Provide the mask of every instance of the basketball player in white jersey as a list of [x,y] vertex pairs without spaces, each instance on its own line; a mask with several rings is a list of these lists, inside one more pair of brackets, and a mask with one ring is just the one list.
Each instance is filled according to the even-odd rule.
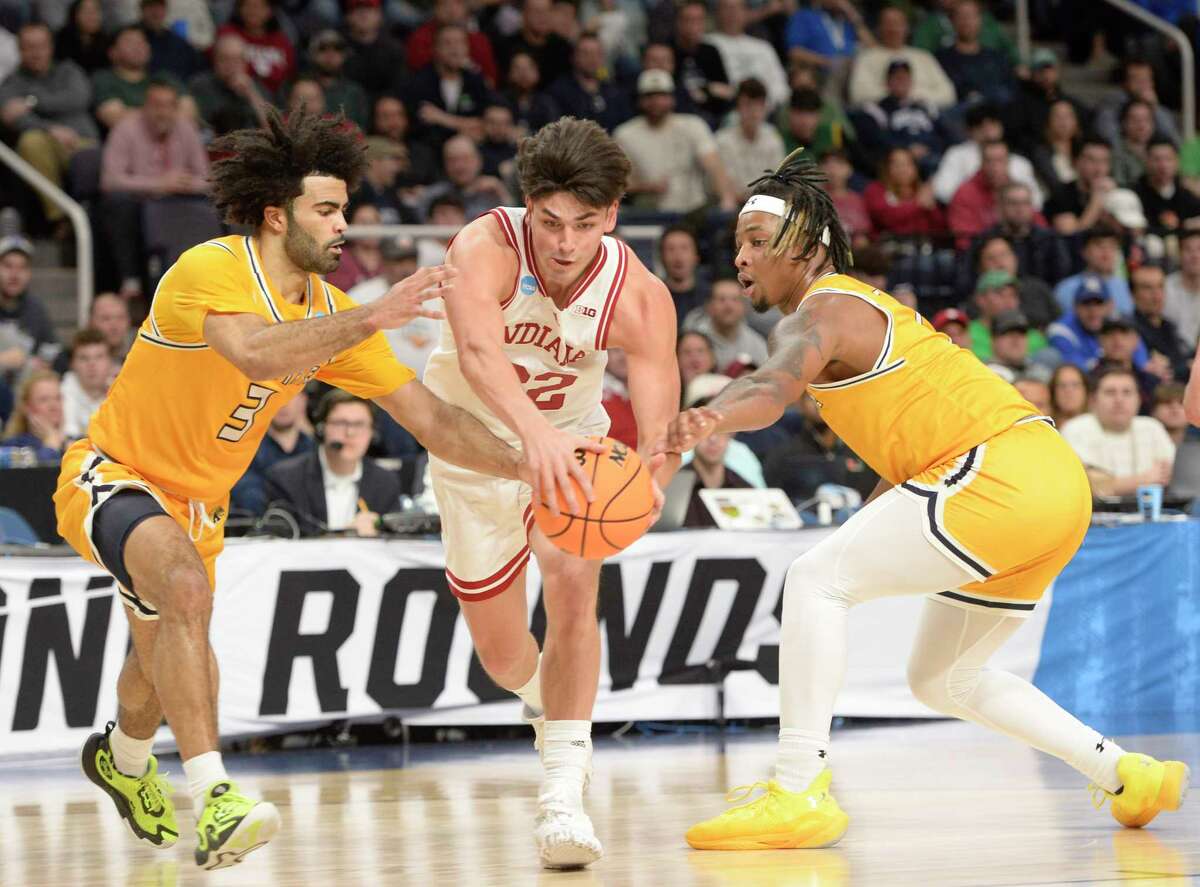
[[[552,545],[533,524],[531,495],[554,507],[560,493],[573,510],[578,506],[568,478],[575,477],[592,497],[575,455],[577,448],[600,450],[584,437],[605,434],[610,424],[601,402],[607,348],[621,348],[627,355],[629,388],[639,433],[639,450],[645,458],[679,407],[679,380],[675,356],[676,315],[670,294],[624,243],[610,236],[631,165],[620,147],[594,122],[563,118],[522,142],[517,160],[525,207],[496,209],[467,225],[452,242],[446,261],[460,270],[455,298],[447,300],[442,339],[427,363],[425,383],[436,394],[472,413],[497,436],[522,449],[536,479],[535,488],[465,470],[431,456],[431,477],[441,516],[449,587],[459,599],[481,663],[493,680],[522,699],[526,718],[534,724],[544,769],[534,832],[541,860],[549,868],[582,866],[598,859],[603,851],[581,801],[590,774],[591,716],[599,677],[600,651],[596,613],[600,561],[569,556]],[[543,577],[547,628],[542,655],[529,629],[524,575],[531,551]],[[648,465],[662,487],[679,462],[659,457]]]

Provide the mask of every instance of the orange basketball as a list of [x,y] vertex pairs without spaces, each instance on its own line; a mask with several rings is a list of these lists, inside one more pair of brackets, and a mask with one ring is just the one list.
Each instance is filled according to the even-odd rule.
[[577,501],[587,510],[582,514],[573,514],[559,495],[560,514],[556,517],[541,501],[533,504],[538,528],[558,547],[567,553],[588,559],[605,558],[623,549],[641,537],[648,529],[653,508],[653,493],[651,479],[636,451],[613,438],[598,438],[608,449],[600,455],[577,449],[576,456],[591,482],[595,500],[589,504],[576,482],[572,480]]

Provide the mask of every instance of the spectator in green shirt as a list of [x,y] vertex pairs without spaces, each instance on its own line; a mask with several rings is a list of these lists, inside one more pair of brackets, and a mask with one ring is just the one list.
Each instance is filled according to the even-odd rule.
[[[950,15],[959,0],[936,0],[935,8],[927,13],[914,30],[911,42],[913,46],[934,53],[953,46],[956,38]],[[984,11],[982,25],[978,41],[984,49],[997,50],[1007,54],[1014,66],[1020,63],[1016,46],[989,11]]]
[[[971,350],[983,363],[991,362],[994,357],[992,342],[993,322],[1004,313],[1019,313],[1020,304],[1016,278],[1007,271],[993,270],[982,273],[978,279],[974,297],[979,316],[969,324],[968,331],[971,342]],[[1028,354],[1033,355],[1047,347],[1047,340],[1038,330],[1028,330]]]
[[[115,34],[109,49],[110,67],[98,70],[92,76],[94,115],[106,131],[112,129],[128,114],[144,105],[150,79],[149,66],[151,51],[149,42],[139,26],[131,25],[121,29]],[[190,118],[195,119],[195,105],[187,98],[181,102],[181,113]]]

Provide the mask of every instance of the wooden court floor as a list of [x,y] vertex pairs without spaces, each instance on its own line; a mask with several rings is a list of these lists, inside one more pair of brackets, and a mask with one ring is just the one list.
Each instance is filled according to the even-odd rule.
[[[598,742],[589,805],[607,857],[586,872],[541,872],[532,847],[531,828],[539,769],[534,752],[523,743],[297,752],[230,759],[230,769],[242,785],[280,805],[285,829],[271,845],[232,869],[207,875],[193,867],[190,810],[180,813],[185,837],[169,852],[144,848],[129,835],[107,799],[68,764],[0,766],[0,883],[6,887],[176,887],[180,885],[563,885],[830,887],[849,885],[1005,885],[1151,883],[1155,886],[1200,883],[1200,797],[1141,831],[1122,831],[1105,810],[1093,810],[1082,778],[1059,763],[968,724],[935,723],[838,731],[833,739],[834,791],[851,818],[850,831],[838,847],[819,851],[695,852],[682,842],[685,827],[720,810],[727,787],[766,777],[775,748],[770,730],[728,736],[725,742],[702,736],[640,738]],[[1200,763],[1200,735],[1162,735],[1122,743],[1129,748]],[[183,784],[177,759],[169,757],[161,764]]]

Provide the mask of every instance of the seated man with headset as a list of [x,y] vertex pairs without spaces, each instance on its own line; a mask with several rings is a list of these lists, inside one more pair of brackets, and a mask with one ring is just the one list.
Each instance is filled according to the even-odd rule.
[[270,468],[266,476],[266,497],[271,507],[284,509],[296,519],[302,536],[309,537],[333,532],[352,531],[361,536],[375,536],[380,514],[397,510],[402,485],[397,474],[383,469],[365,455],[371,443],[374,429],[374,415],[371,403],[335,388],[323,396],[318,406],[315,429],[319,445],[315,451],[281,461]]

